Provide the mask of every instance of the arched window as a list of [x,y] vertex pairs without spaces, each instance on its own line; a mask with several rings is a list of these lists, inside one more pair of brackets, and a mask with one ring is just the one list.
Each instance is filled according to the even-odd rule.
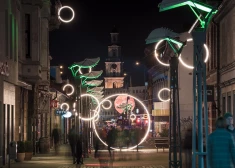
[[114,82],[113,84],[113,88],[117,88],[117,82]]

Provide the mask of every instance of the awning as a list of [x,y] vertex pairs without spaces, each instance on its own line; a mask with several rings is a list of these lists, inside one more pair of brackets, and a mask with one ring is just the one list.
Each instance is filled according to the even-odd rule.
[[22,81],[18,80],[18,86],[20,86],[26,89],[31,90],[32,90],[32,85]]

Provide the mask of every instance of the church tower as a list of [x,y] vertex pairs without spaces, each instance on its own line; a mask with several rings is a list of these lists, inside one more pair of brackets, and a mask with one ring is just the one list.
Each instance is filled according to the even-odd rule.
[[112,32],[110,33],[111,35],[111,43],[108,47],[108,58],[106,59],[105,66],[105,78],[104,76],[105,84],[105,89],[112,89],[119,88],[123,88],[124,79],[122,67],[121,56],[121,47],[119,44],[119,34],[116,27],[114,25]]

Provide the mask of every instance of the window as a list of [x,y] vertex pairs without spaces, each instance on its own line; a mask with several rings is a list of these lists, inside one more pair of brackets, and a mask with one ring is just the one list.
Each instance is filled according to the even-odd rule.
[[31,58],[30,51],[30,14],[25,14],[25,54],[26,58]]
[[8,57],[9,52],[8,47],[8,42],[9,44],[8,40],[9,42],[8,31],[9,31],[8,28],[9,27],[8,22],[8,10],[5,10],[5,45],[6,43],[5,47],[6,57]]
[[[227,99],[228,97],[227,102],[227,112],[230,112],[231,114],[231,93],[228,93],[228,95]],[[224,110],[224,112],[225,112],[225,111]]]
[[226,99],[225,95],[223,95],[222,100],[222,112],[225,113],[226,111]]

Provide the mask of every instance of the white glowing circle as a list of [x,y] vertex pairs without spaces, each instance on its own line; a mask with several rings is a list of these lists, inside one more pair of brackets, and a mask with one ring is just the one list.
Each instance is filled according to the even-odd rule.
[[66,114],[63,115],[63,117],[68,118],[72,116],[72,113],[68,111],[67,110]]
[[73,85],[69,84],[67,84],[63,86],[62,90],[65,91],[66,87],[70,87],[71,88],[71,92],[66,94],[69,96],[72,95],[74,93],[74,89]]
[[67,103],[62,103],[60,106],[61,109],[63,109],[63,106],[66,106],[66,109],[64,110],[68,111],[69,109],[69,104]]
[[164,66],[170,66],[170,64],[162,63],[164,62],[160,61],[159,57],[158,59],[159,56],[157,52],[157,50],[159,46],[165,39],[160,40],[156,45],[155,48],[155,57],[159,63],[163,65]]
[[[83,74],[81,70],[81,67],[79,67],[78,72],[79,70],[79,74]],[[93,70],[91,69],[93,68],[89,67],[89,73]]]
[[75,110],[76,106],[76,102],[73,103],[73,107]]
[[[100,103],[101,104],[108,99],[112,98],[112,97],[124,95],[122,96],[128,96],[134,99],[138,102],[143,106],[145,111],[146,111],[148,118],[148,127],[146,132],[144,136],[141,141],[140,141],[138,145],[142,144],[144,142],[148,135],[150,130],[150,113],[149,113],[147,108],[142,102],[142,101],[135,97],[131,95],[127,94],[115,94],[111,95],[102,100]],[[93,119],[93,128],[96,135],[101,142],[106,146],[109,146],[99,137],[99,133],[98,135],[95,124],[95,122]],[[124,149],[124,151],[126,150],[130,150],[135,148],[138,146],[136,145],[134,146],[127,148],[129,149]],[[118,148],[116,148],[110,147],[115,150],[121,150]]]
[[166,100],[161,98],[160,93],[161,95],[161,92],[165,90],[170,92],[170,89],[166,88],[161,88],[163,89],[160,89],[158,93],[158,97],[160,101],[165,102],[170,101],[170,98]]
[[[63,22],[65,23],[69,23],[70,22],[74,19],[75,15],[75,13],[73,9],[71,7],[67,6],[62,6],[64,7],[59,8],[58,13],[58,19]],[[67,20],[62,19],[60,15],[62,9],[66,9],[64,8],[70,9],[72,13],[72,15],[71,19]]]
[[204,47],[206,51],[206,56],[204,62],[206,63],[208,61],[209,57],[209,50],[206,44],[204,44]]
[[[179,59],[180,63],[185,67],[189,69],[194,69],[194,66],[189,65],[184,62],[181,57],[182,56],[180,53]],[[208,61],[209,57],[209,50],[206,44],[203,45],[206,52],[206,54],[204,62],[205,63]],[[186,40],[190,42],[191,40],[192,42],[191,38],[190,40]]]
[[194,69],[194,67],[187,64],[182,60],[181,55],[180,53],[179,60],[183,66],[189,69]]
[[107,107],[104,106],[102,102],[102,108],[107,110],[111,108],[112,106],[112,102],[110,100],[106,100],[108,103],[109,101],[109,106]]
[[130,118],[132,121],[133,123],[133,119],[134,121],[136,119],[136,115],[135,114],[131,114],[130,117]]
[[[96,110],[92,110],[93,111],[95,111],[93,112],[97,111],[98,114],[100,111],[100,105],[99,101],[94,95],[90,94],[83,94],[82,93],[81,98],[86,96],[91,97],[94,99],[96,100],[94,101],[96,101],[98,105],[97,104]],[[91,116],[93,117],[88,118],[84,118],[79,116],[80,119],[85,121],[89,121],[94,119],[96,116],[96,115]]]

